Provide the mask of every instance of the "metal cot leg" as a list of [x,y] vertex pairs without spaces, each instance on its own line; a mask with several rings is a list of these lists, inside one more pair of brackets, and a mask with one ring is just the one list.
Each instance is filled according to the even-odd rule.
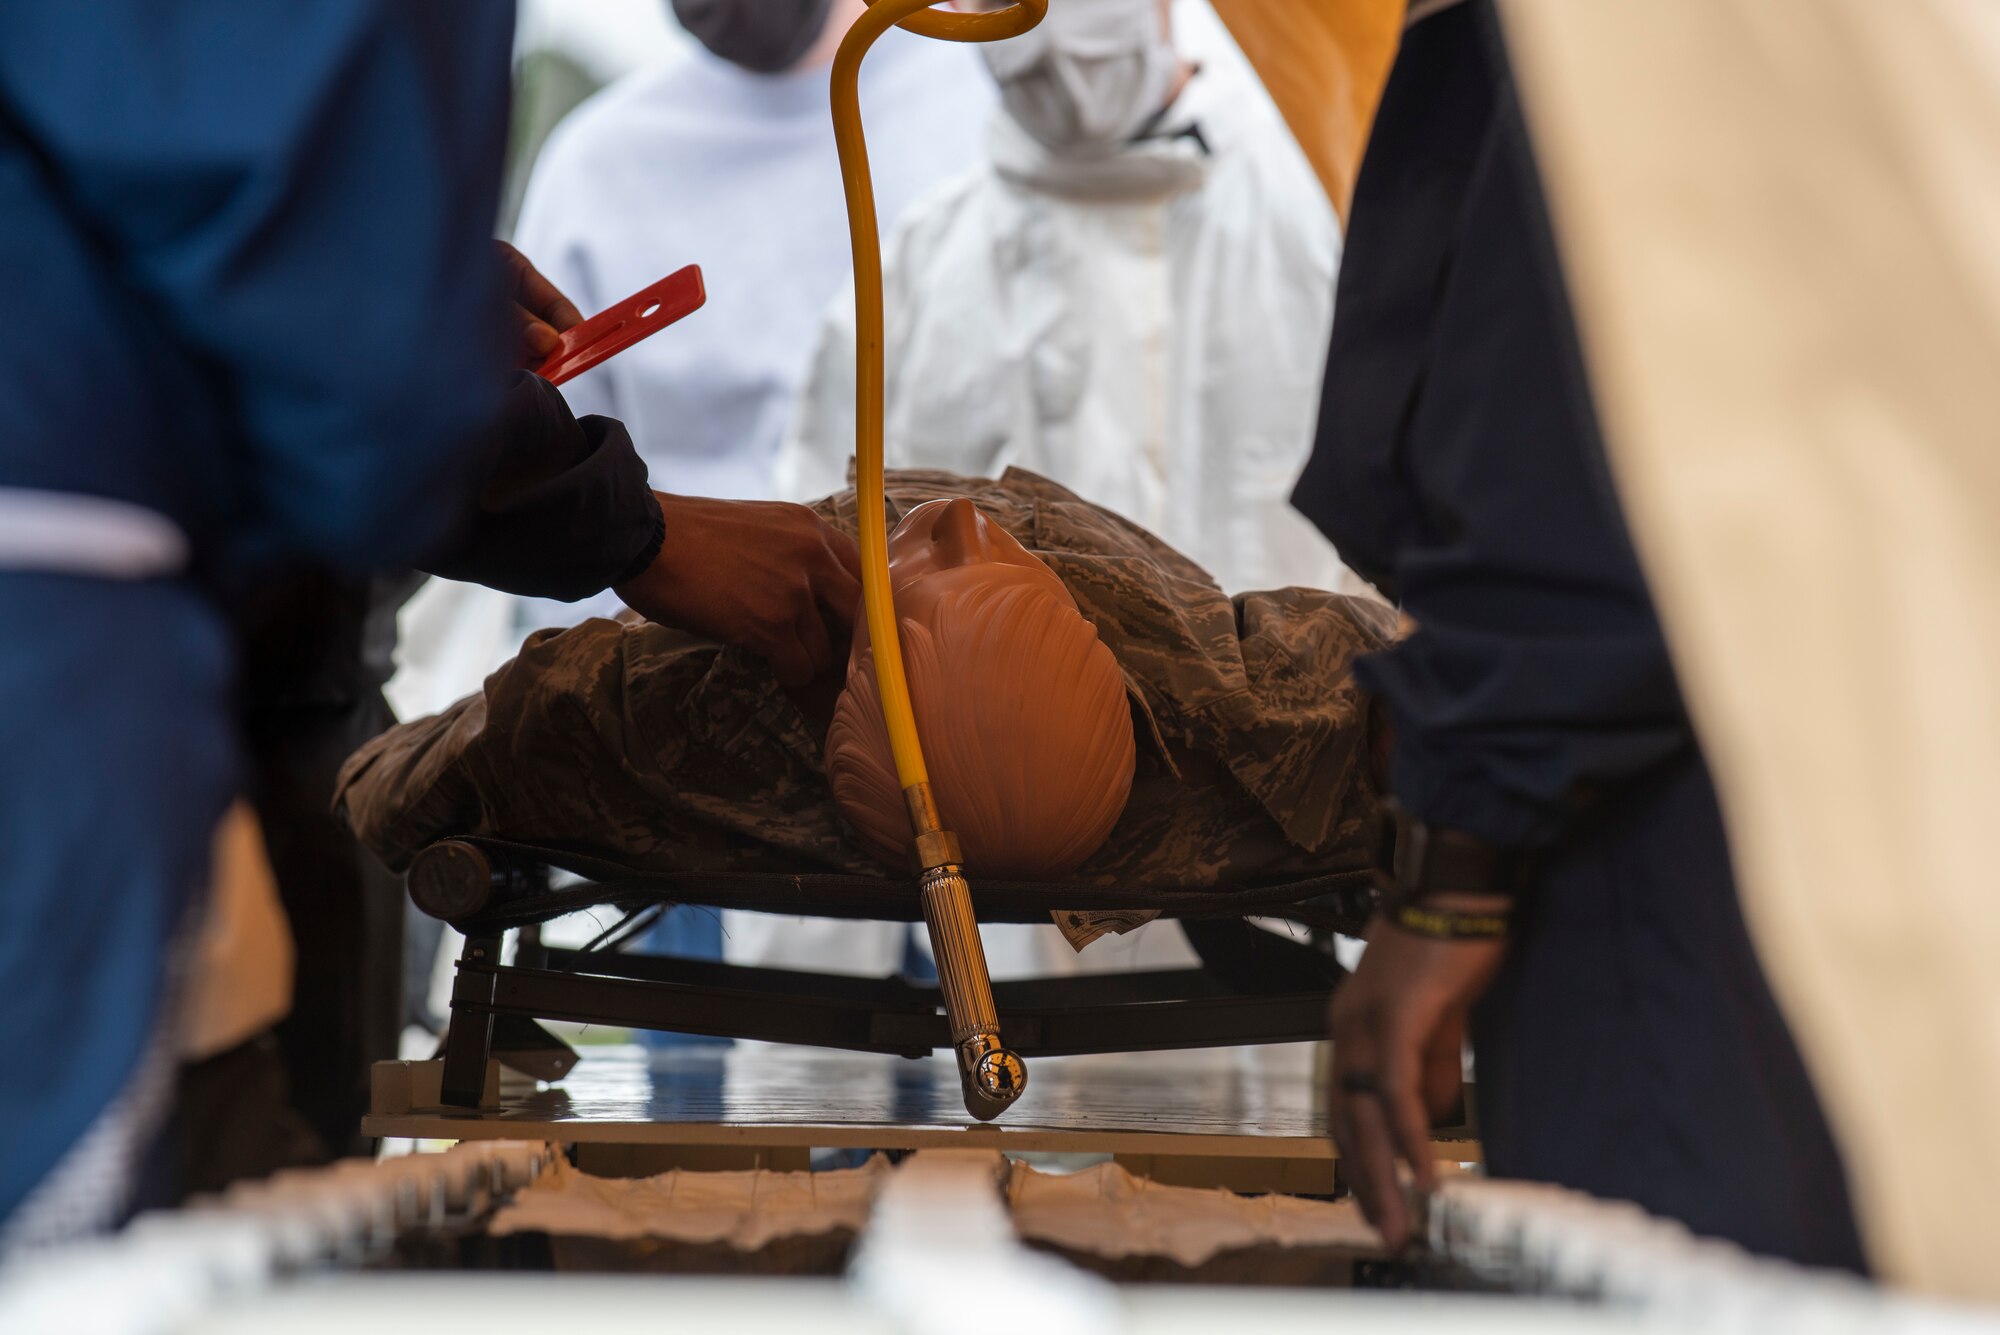
[[495,973],[500,953],[500,936],[469,937],[461,954],[451,1001],[451,1016],[445,1048],[445,1062],[441,1084],[442,1102],[448,1106],[473,1109],[479,1108],[492,1044]]

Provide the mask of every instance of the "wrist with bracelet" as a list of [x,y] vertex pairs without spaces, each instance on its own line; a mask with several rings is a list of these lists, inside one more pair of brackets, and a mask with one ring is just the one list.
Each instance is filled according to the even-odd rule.
[[[1413,816],[1392,797],[1385,802],[1376,851],[1375,877],[1381,900],[1380,915],[1395,928],[1427,939],[1453,941],[1505,940],[1511,930],[1514,902],[1526,876],[1527,855],[1521,850],[1492,843],[1464,831],[1432,825]],[[1463,904],[1466,899],[1479,901],[1474,907]]]

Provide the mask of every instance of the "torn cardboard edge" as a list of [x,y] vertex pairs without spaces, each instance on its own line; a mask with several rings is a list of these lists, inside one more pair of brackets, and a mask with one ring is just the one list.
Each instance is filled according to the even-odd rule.
[[[1071,1174],[1045,1172],[993,1153],[984,1169],[1005,1201],[1018,1238],[1031,1245],[1118,1262],[1157,1257],[1192,1271],[1224,1254],[1254,1250],[1335,1250],[1361,1257],[1383,1255],[1378,1238],[1352,1201],[1327,1202],[1280,1195],[1241,1196],[1226,1190],[1159,1185],[1108,1162]],[[597,1178],[562,1162],[498,1211],[487,1229],[494,1236],[528,1233],[625,1241],[648,1239],[758,1251],[784,1239],[866,1229],[877,1193],[897,1168],[879,1154],[861,1168],[823,1172],[675,1170],[649,1178]]]

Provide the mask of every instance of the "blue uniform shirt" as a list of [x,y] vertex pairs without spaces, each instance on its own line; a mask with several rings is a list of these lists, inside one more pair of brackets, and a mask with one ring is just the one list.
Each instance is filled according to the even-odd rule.
[[0,65],[0,485],[96,494],[148,505],[179,523],[209,566],[296,553],[359,569],[409,562],[449,524],[478,428],[497,406],[506,352],[501,288],[491,240],[506,128],[512,6],[479,0],[95,0],[8,5]]
[[[430,549],[472,499],[487,421],[500,401],[509,330],[492,237],[505,132],[513,6],[493,0],[16,0],[0,27],[0,487],[92,494],[148,506],[182,528],[210,582],[273,559],[305,557],[360,571],[403,563]],[[89,1181],[111,1176],[146,1132],[141,1052],[166,1049],[156,1026],[169,942],[204,882],[210,832],[234,790],[229,636],[212,604],[185,581],[116,581],[45,572],[0,572],[0,990],[21,1043],[0,1092],[0,1223],[59,1160]],[[36,1221],[46,1230],[103,1223],[102,1200],[65,1179],[78,1204]],[[87,1127],[130,1129],[118,1152],[68,1157]],[[121,1089],[134,1107],[98,1121]]]

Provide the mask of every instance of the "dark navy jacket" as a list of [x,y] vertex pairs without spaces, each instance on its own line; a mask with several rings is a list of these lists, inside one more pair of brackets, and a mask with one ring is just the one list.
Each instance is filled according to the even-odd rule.
[[1293,502],[1333,540],[1348,563],[1402,606],[1418,627],[1404,643],[1363,664],[1363,681],[1385,703],[1396,732],[1391,788],[1420,817],[1511,845],[1549,842],[1590,796],[1629,782],[1693,745],[1661,632],[1612,492],[1523,127],[1486,5],[1469,3],[1422,22],[1408,33],[1360,173],[1341,270],[1316,446]]
[[1418,629],[1360,669],[1396,725],[1392,790],[1422,818],[1544,851],[1505,960],[1471,1016],[1479,1119],[1489,1172],[1629,1200],[1760,1252],[1859,1270],[1863,1264],[1837,1150],[1741,919],[1720,810],[1676,684],[1665,642],[1612,491],[1531,152],[1490,0],[1473,0],[1424,20],[1407,32],[1357,181],[1314,456],[1294,496],[1354,567],[1400,601]]

